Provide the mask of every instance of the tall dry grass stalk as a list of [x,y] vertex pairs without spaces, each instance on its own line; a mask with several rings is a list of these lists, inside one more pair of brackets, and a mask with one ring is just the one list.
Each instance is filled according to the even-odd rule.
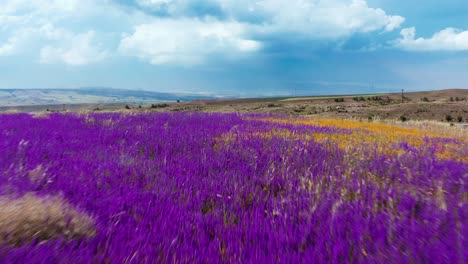
[[468,141],[468,131],[466,128],[458,126],[452,126],[448,123],[430,120],[412,120],[404,122],[392,120],[380,120],[381,123],[387,124],[394,125],[407,128],[412,128],[432,132],[439,133],[446,136],[450,137],[457,138],[464,141]]
[[55,196],[49,197],[40,197],[31,193],[29,193],[21,197],[13,199],[5,196],[0,196],[0,245],[9,245],[14,246],[33,241],[45,241],[61,237],[67,239],[81,238],[93,236],[95,233],[94,221],[90,216],[78,211],[60,197]]

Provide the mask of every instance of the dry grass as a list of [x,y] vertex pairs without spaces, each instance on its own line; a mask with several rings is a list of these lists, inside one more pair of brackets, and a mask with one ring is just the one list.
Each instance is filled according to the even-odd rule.
[[408,128],[412,128],[420,130],[432,132],[441,134],[450,137],[459,139],[463,141],[468,141],[468,132],[466,128],[456,126],[452,126],[448,123],[430,120],[419,121],[417,120],[413,121],[413,120],[405,122],[396,121],[392,120],[380,120],[380,123],[388,124]]
[[45,241],[61,237],[69,239],[89,237],[95,235],[94,220],[89,216],[79,212],[61,198],[56,196],[52,197],[40,197],[34,194],[29,193],[19,198],[14,199],[0,195],[0,245],[8,245],[15,246],[32,241]]
[[49,118],[49,113],[47,112],[36,112],[31,114],[33,118],[41,119],[42,118]]

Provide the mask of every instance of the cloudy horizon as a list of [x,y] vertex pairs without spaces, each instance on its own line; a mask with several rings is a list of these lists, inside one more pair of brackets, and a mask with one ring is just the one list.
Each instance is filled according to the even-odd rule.
[[0,88],[110,87],[168,92],[180,92],[228,95],[259,95],[392,92],[404,89],[411,91],[468,87],[468,19],[464,16],[468,11],[468,3],[460,0],[437,1],[433,0],[409,2],[384,0],[288,0],[237,0],[47,0],[3,0],[0,9]]

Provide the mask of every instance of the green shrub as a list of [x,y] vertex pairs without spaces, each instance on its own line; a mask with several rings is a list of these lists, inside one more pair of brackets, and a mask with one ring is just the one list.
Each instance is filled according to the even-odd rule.
[[153,104],[152,103],[151,108],[157,109],[155,108],[164,108],[169,106],[168,104],[164,103],[162,104]]

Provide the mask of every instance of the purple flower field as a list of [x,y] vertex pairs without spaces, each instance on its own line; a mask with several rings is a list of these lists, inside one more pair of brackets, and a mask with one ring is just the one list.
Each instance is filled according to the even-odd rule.
[[[467,198],[464,183],[468,175],[468,163],[462,159],[438,157],[436,149],[447,142],[458,146],[458,153],[468,153],[467,142],[453,138],[425,138],[425,147],[416,147],[409,141],[391,145],[397,151],[389,153],[378,152],[378,145],[362,143],[344,148],[337,141],[315,139],[306,135],[337,135],[345,139],[353,130],[339,127],[269,122],[261,115],[219,114],[196,113],[130,114],[105,113],[101,114],[52,114],[39,118],[26,114],[0,115],[0,196],[15,200],[27,195],[34,195],[46,201],[58,197],[74,208],[73,214],[92,218],[93,231],[81,236],[66,235],[45,239],[35,236],[20,243],[0,243],[0,263],[299,263],[466,263],[468,256],[466,237]],[[11,234],[3,231],[0,235],[6,242]]]

